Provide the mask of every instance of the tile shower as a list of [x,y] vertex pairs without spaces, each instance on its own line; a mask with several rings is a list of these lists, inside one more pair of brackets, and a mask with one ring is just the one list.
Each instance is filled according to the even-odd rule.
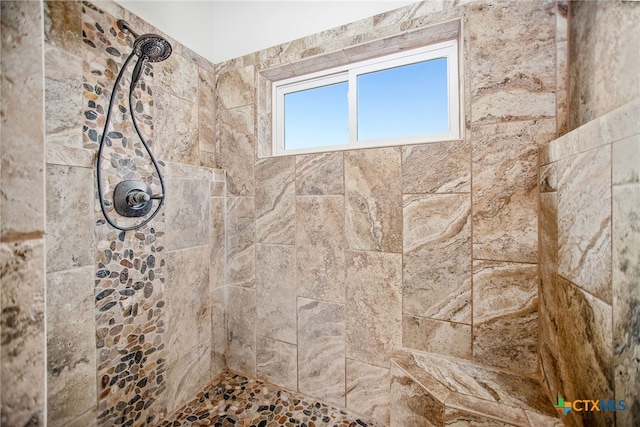
[[[548,408],[556,398],[616,398],[633,402],[626,412],[582,419],[574,413],[562,420],[569,425],[632,425],[640,418],[637,356],[639,338],[629,319],[638,318],[638,172],[640,83],[637,62],[621,64],[612,54],[626,58],[627,46],[640,44],[639,8],[625,2],[571,4],[572,25],[568,26],[566,2],[426,1],[215,65],[171,39],[173,57],[145,70],[136,108],[167,178],[167,205],[157,220],[138,232],[118,233],[103,223],[95,199],[94,158],[111,84],[133,40],[118,30],[115,21],[122,17],[141,33],[159,31],[113,2],[18,2],[2,3],[2,295],[2,424],[7,425],[45,425],[56,426],[159,425],[172,418],[190,425],[196,407],[219,408],[202,398],[225,368],[296,393],[309,405],[356,422],[351,412],[387,425],[486,423],[445,403],[433,413],[391,394],[418,364],[436,357],[457,361],[450,375],[477,366],[543,382]],[[274,158],[269,156],[270,80],[446,37],[461,39],[465,138],[461,141]],[[148,163],[138,155],[124,105],[110,130],[109,183],[147,171]],[[533,426],[536,416],[526,412],[489,416],[489,421]],[[406,383],[420,403],[438,394]],[[401,347],[416,352],[413,360],[394,351]],[[580,373],[588,367],[597,374],[593,382]],[[602,75],[619,76],[602,82]]]

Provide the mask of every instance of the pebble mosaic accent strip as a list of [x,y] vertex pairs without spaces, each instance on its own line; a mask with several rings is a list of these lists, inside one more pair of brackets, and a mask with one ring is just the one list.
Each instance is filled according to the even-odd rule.
[[[98,426],[127,426],[156,425],[167,414],[163,400],[166,388],[166,363],[164,305],[163,295],[165,262],[163,238],[164,232],[164,213],[159,214],[152,222],[137,230],[122,232],[114,229],[106,223],[96,200],[95,210],[96,264],[95,291],[97,379],[98,389]],[[85,119],[83,130],[83,147],[89,149],[96,149],[99,143],[115,78],[132,48],[133,38],[117,29],[117,18],[100,10],[89,2],[83,2],[82,25],[84,46],[83,79],[83,108]],[[120,225],[127,226],[140,219],[121,219],[113,210],[111,195],[116,184],[124,180],[141,180],[149,183],[154,191],[159,188],[159,179],[133,128],[128,104],[128,88],[133,67],[131,62],[118,90],[107,135],[102,165],[103,171],[102,187],[107,200],[107,210]],[[134,96],[133,107],[141,129],[152,145],[153,129],[152,68],[147,65]]]
[[380,427],[384,425],[377,422],[360,418],[341,409],[335,408],[302,395],[280,389],[270,384],[227,371],[223,373],[192,401],[182,407],[169,419],[159,425],[162,427],[197,426],[233,426],[256,427],[294,426],[307,427],[334,426],[363,427]]

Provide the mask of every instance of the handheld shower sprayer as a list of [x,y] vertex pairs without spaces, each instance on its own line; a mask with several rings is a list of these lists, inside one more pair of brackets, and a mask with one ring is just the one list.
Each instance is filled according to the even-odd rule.
[[[145,62],[158,62],[163,61],[171,55],[173,49],[167,40],[157,34],[148,34],[138,35],[125,20],[118,20],[117,25],[120,30],[135,37],[132,51],[126,59],[115,80],[106,116],[105,124],[100,140],[96,164],[97,188],[101,208],[106,221],[113,227],[122,231],[127,231],[141,228],[152,220],[157,214],[164,203],[165,191],[165,184],[157,162],[145,138],[139,128],[132,102],[134,89],[140,79]],[[134,55],[138,56],[132,75],[129,91],[129,111],[134,128],[150,158],[157,173],[161,188],[161,193],[154,195],[146,182],[131,180],[123,181],[116,185],[113,198],[113,205],[117,213],[126,217],[138,217],[145,216],[151,211],[153,200],[159,200],[158,205],[151,215],[141,223],[128,227],[123,227],[116,224],[107,212],[101,184],[101,167],[102,153],[105,145],[113,104],[116,98],[116,92],[125,71]]]

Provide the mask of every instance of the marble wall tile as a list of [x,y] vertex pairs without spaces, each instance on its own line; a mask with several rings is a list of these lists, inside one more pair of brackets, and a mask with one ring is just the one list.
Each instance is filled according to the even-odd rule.
[[404,195],[403,227],[403,236],[403,310],[405,314],[411,314],[438,319],[467,323],[471,323],[471,230],[470,226],[471,206],[469,194],[439,194],[437,195]]
[[257,335],[293,344],[297,343],[296,310],[296,262],[295,247],[258,244],[256,248],[256,297],[260,303],[257,307]]
[[51,165],[74,166],[88,168],[92,168],[95,156],[95,151],[87,149],[53,145],[46,145],[46,164]]
[[227,249],[226,276],[227,284],[231,284],[250,287],[255,286],[255,203],[253,197],[231,197],[227,199],[226,223]]
[[210,255],[208,246],[202,246],[191,248],[167,252],[167,281],[165,285],[164,295],[166,300],[166,310],[168,359],[172,361],[191,351],[195,346],[206,344],[210,348],[212,325],[211,309],[209,305],[210,299],[209,274],[208,262]]
[[278,157],[259,160],[255,165],[256,195],[256,238],[258,242],[277,244],[295,244],[295,157]]
[[210,264],[210,284],[212,289],[222,286],[226,283],[225,271],[226,255],[226,223],[225,200],[223,197],[212,197],[210,203],[210,223],[209,227],[210,233],[210,253],[211,257]]
[[[155,129],[153,138],[155,143],[151,148],[158,159],[195,165],[199,165],[198,103],[189,102],[168,92],[164,87],[156,89],[154,96],[155,115],[153,120]],[[145,135],[146,138],[151,138],[151,135]],[[194,98],[192,93],[190,99]],[[197,83],[197,73],[195,79]]]
[[346,406],[350,409],[366,415],[389,425],[390,421],[390,393],[391,377],[389,368],[376,366],[354,360],[347,359],[346,364]]
[[345,406],[345,305],[302,298],[298,298],[298,388],[300,392],[323,399],[327,402]]
[[539,172],[539,189],[540,193],[555,192],[557,189],[557,169],[558,165],[556,161],[556,163],[552,163],[541,166]]
[[[559,371],[561,386],[561,396],[568,400],[578,399],[582,396],[598,396],[599,399],[610,400],[614,399],[613,339],[612,334],[612,307],[566,280],[562,277],[558,277],[559,306],[564,308],[558,311],[559,342],[564,350],[559,353]],[[613,425],[615,415],[611,412],[578,412],[570,411],[566,419],[566,424],[573,425],[606,426]]]
[[254,168],[255,148],[254,119],[255,113],[253,107],[247,106],[230,110],[216,109],[217,139],[216,143],[219,148],[216,158],[216,167],[227,170],[227,190],[229,195],[244,196],[254,195],[255,191]]
[[453,408],[445,407],[444,426],[449,427],[462,427],[471,426],[494,427],[516,427],[515,424],[508,423],[483,416],[471,413]]
[[394,348],[402,346],[402,256],[398,254],[346,251],[346,300],[350,309],[347,313],[346,322],[346,353],[349,358],[375,365],[387,367]]
[[[45,259],[43,238],[42,239],[0,244],[0,277],[2,277],[2,291],[0,297],[2,337],[1,353],[0,382],[2,424],[7,426],[44,425],[44,419],[46,399],[45,378],[46,369],[45,348],[45,304],[44,300],[45,278]],[[14,4],[2,2],[2,20],[21,9]],[[5,29],[3,24],[3,38]]]
[[210,305],[211,317],[211,378],[213,378],[226,368],[227,342],[225,293],[224,287],[218,287],[211,290],[211,301]]
[[[0,60],[1,78],[2,82],[0,95],[1,129],[2,145],[0,149],[2,164],[0,171],[0,191],[2,195],[0,235],[3,239],[14,238],[18,235],[34,233],[43,234],[45,227],[45,189],[42,184],[44,180],[44,141],[43,88],[44,77],[42,57],[43,53],[42,32],[43,25],[40,4],[35,2],[6,1],[2,3],[0,17],[0,31],[2,56]],[[32,234],[29,238],[37,237]]]
[[558,273],[597,297],[610,304],[612,300],[611,287],[611,149],[609,145],[564,159],[559,169],[558,198]]
[[93,223],[94,175],[91,169],[85,168],[49,165],[46,169],[46,174],[47,218],[46,222],[47,228],[46,238],[47,248],[47,270],[50,272],[70,269],[76,267],[93,264],[94,260],[92,255],[94,246]]
[[257,336],[257,374],[259,378],[289,390],[297,390],[297,346],[265,337]]
[[442,426],[444,423],[445,409],[444,404],[435,399],[432,395],[428,393],[411,377],[392,363],[391,366],[391,400],[390,423],[391,427],[413,427],[417,426],[432,427]]
[[640,134],[635,135],[612,144],[612,184],[616,185],[623,184],[636,184],[640,183]]
[[616,413],[617,425],[633,425],[640,422],[640,333],[638,326],[640,315],[640,287],[638,283],[640,276],[640,218],[638,214],[638,206],[640,206],[640,185],[613,186],[613,212],[612,247],[613,269],[612,273],[613,291],[613,340],[615,375],[615,400],[625,399],[628,406],[627,411]]
[[471,192],[471,149],[468,141],[451,141],[445,142],[407,146],[402,148],[402,179],[403,193],[440,193]]
[[196,246],[206,245],[210,244],[210,208],[209,197],[210,185],[209,181],[186,179],[169,176],[166,179],[166,192],[165,211],[167,228],[166,239],[166,245],[169,250],[173,250]]
[[81,1],[68,1],[44,0],[44,39],[46,44],[60,48],[60,49],[78,56],[82,56],[82,34]]
[[428,352],[468,359],[472,358],[472,329],[470,325],[465,324],[448,322],[424,317],[409,315],[404,315],[402,326],[402,346]]
[[402,252],[402,208],[401,167],[401,147],[390,147],[376,149],[347,151],[344,154],[346,235],[349,249],[377,251],[398,253]]
[[211,349],[208,344],[202,343],[169,362],[166,372],[166,382],[167,386],[166,397],[167,406],[166,410],[168,414],[172,413],[183,405],[187,403],[204,390],[212,378],[210,370],[210,365]]
[[213,71],[209,71],[199,67],[198,72],[198,124],[200,152],[216,153],[215,136],[216,99],[215,86],[215,75]]
[[344,237],[344,198],[340,196],[296,196],[297,217],[296,232],[296,252],[298,297],[315,298],[341,303],[345,301],[345,256],[344,252],[346,243]]
[[521,262],[537,262],[537,146],[551,141],[555,136],[555,120],[549,119],[472,127],[473,173],[472,195],[474,208],[473,219],[473,249],[475,258],[490,259]]
[[474,264],[473,279],[473,319],[474,323],[473,352],[474,361],[485,365],[506,368],[526,374],[534,374],[537,368],[538,324],[538,265],[476,260]]
[[198,94],[199,99],[199,68],[196,63],[178,54],[171,56],[164,61],[153,64],[154,82],[154,86],[161,88],[165,92],[191,103],[193,102],[194,94]]
[[82,126],[83,122],[82,107],[82,59],[78,56],[61,49],[49,46],[45,51],[45,101],[44,105],[45,111],[45,121],[46,143],[77,147],[82,147]]
[[[556,83],[555,42],[555,26],[554,1],[543,2],[512,2],[496,4],[479,3],[470,5],[466,8],[465,24],[470,36],[472,73],[471,79],[472,123],[518,120],[547,117],[554,117],[556,113],[555,98]],[[494,30],[500,28],[499,33]]]
[[256,376],[256,307],[257,303],[255,290],[232,286],[226,286],[227,343],[227,365],[229,369],[252,376]]
[[556,193],[541,193],[540,198],[540,215],[539,219],[540,235],[540,260],[539,269],[540,273],[539,304],[539,333],[540,340],[547,344],[554,355],[557,355],[557,277],[558,253],[557,198]]
[[216,87],[219,106],[225,109],[230,109],[243,106],[252,105],[255,99],[255,75],[253,66],[248,66],[240,69],[229,71],[221,71],[216,76]]
[[342,152],[331,152],[329,153],[321,153],[296,156],[296,195],[333,195],[344,194],[344,165]]
[[50,273],[47,278],[47,424],[51,426],[68,426],[74,420],[89,411],[93,414],[95,424],[97,395],[95,386],[96,376],[95,340],[93,284],[94,267],[92,265],[57,273]]

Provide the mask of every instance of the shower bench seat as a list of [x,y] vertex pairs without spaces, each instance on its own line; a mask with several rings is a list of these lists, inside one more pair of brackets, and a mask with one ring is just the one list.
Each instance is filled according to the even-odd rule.
[[554,427],[563,425],[542,386],[538,380],[526,376],[474,364],[472,362],[426,353],[401,350],[394,353],[391,363],[391,427],[428,426],[459,426],[478,425],[495,427],[500,426],[518,426],[527,427],[550,426]]

